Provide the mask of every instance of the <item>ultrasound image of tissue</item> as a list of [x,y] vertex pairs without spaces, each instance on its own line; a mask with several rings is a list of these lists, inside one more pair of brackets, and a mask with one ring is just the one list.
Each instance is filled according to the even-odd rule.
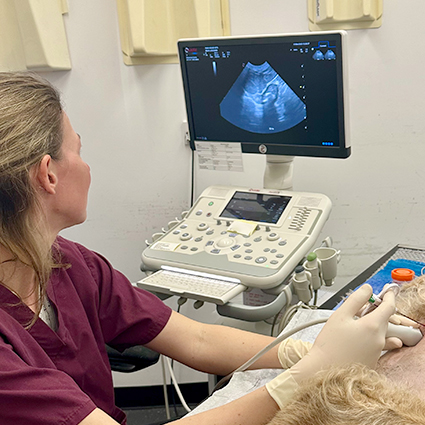
[[306,106],[288,85],[266,61],[261,65],[254,65],[248,62],[241,73],[220,104],[220,112],[222,117],[234,125],[244,130],[256,133],[275,133],[287,130],[298,124],[306,118]]

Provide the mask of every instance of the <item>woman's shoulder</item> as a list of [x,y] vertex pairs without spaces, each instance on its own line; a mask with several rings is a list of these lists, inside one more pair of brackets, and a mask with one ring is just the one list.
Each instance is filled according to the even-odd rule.
[[54,246],[62,253],[64,254],[68,253],[72,253],[76,254],[76,253],[84,251],[88,251],[89,252],[90,250],[81,244],[70,240],[65,238],[61,236],[57,236]]
[[66,263],[72,263],[77,260],[83,261],[87,263],[98,260],[107,261],[101,255],[95,252],[81,244],[70,240],[60,236],[57,236],[55,243],[54,248],[58,254],[58,261]]
[[113,273],[113,268],[106,258],[94,251],[93,251],[79,243],[67,239],[62,237],[57,237],[55,244],[55,248],[57,255],[57,263],[64,265],[61,270],[66,270],[69,275],[84,273],[84,269],[91,274],[93,278],[98,279],[100,275],[105,276],[105,273],[109,274]]

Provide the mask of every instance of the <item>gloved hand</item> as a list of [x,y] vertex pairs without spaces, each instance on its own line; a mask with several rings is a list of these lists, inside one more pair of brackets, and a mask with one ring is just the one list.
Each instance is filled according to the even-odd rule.
[[373,368],[376,364],[386,343],[386,335],[389,319],[395,313],[395,294],[390,290],[384,295],[383,302],[375,310],[361,318],[356,318],[356,314],[362,305],[366,303],[372,294],[372,289],[370,285],[364,285],[350,295],[340,308],[333,313],[318,336],[311,350],[291,371],[295,379],[300,382],[321,369],[334,365],[343,365],[351,363],[360,363]]
[[309,351],[313,345],[312,343],[299,340],[295,340],[291,338],[288,338],[280,343],[278,350],[278,357],[283,369],[288,369],[291,367],[304,357]]
[[419,328],[420,326],[418,323],[406,317],[400,315],[396,313],[390,317],[389,322],[394,324],[397,325],[401,325],[415,328]]
[[372,295],[372,288],[368,285],[364,285],[348,297],[338,310],[333,313],[318,336],[311,350],[297,363],[290,369],[272,380],[266,386],[267,390],[281,408],[285,405],[290,398],[297,385],[320,370],[332,366],[339,366],[351,363],[362,363],[370,367],[374,367],[384,347],[389,318],[395,311],[395,297],[392,291],[386,293],[382,303],[373,311],[360,319],[356,318],[356,314]]
[[[420,327],[417,323],[405,317],[398,314],[394,314],[389,318],[389,322],[397,325],[401,325],[416,328]],[[395,337],[386,338],[386,342],[383,350],[391,350],[403,347],[403,342],[399,338]],[[378,295],[378,298],[382,299],[384,294],[391,289],[397,297],[400,291],[400,286],[394,283],[392,284],[386,284]],[[361,309],[357,314],[358,318],[368,314],[377,307],[369,303],[362,307]]]

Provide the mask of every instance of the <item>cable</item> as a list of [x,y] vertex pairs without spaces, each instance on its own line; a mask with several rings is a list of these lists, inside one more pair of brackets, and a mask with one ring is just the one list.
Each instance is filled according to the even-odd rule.
[[[176,418],[179,416],[177,408],[176,397],[175,399],[175,394],[172,390],[171,394],[172,402],[174,409],[174,413]],[[181,297],[179,297],[179,299],[177,301],[178,306],[176,311],[179,313],[181,309],[182,306],[187,302],[187,298]],[[174,371],[174,361],[175,360],[171,359],[171,370]],[[171,383],[173,383],[172,378],[171,379]],[[168,364],[168,367],[170,367],[170,364]]]
[[301,324],[290,330],[280,334],[274,341],[261,350],[250,359],[241,366],[223,378],[218,382],[213,390],[213,394],[217,390],[221,388],[224,384],[228,382],[235,373],[244,371],[248,368],[261,357],[271,349],[284,340],[296,333],[311,326],[319,324],[324,323],[329,319],[327,318],[320,318]]
[[169,406],[166,378],[165,369],[164,357],[165,356],[161,355],[161,361],[163,377],[163,388],[165,405],[167,421],[168,420],[172,419],[171,418]]
[[[168,397],[167,384],[167,380],[165,370],[165,364],[167,365],[170,375],[171,381],[182,404],[186,411],[189,412],[191,411],[184,399],[179,387],[174,373],[173,366],[174,361],[162,355],[161,356],[161,361],[163,377],[163,381],[164,395],[165,405],[167,420],[171,419],[170,409],[170,405]],[[187,299],[181,296],[178,300],[177,312],[180,312],[181,306],[186,303]],[[178,417],[177,407],[174,396],[174,392],[171,392],[172,396],[175,416]]]
[[171,380],[173,384],[179,398],[182,404],[182,405],[187,412],[191,412],[191,410],[185,401],[183,396],[177,383],[176,377],[175,377],[173,369],[171,366],[171,363],[169,358],[165,358],[166,363],[171,377]]
[[195,192],[194,185],[195,187],[194,182],[195,177],[194,176],[195,172],[194,157],[194,150],[191,150],[191,158],[192,162],[191,167],[191,191],[190,206],[192,207],[194,203],[194,190]]
[[[272,326],[271,327],[271,331],[270,335],[273,337],[275,327],[280,314],[285,308],[285,310],[288,309],[292,299],[292,294],[291,290],[290,285],[286,285],[283,289],[283,293],[284,291],[286,295],[286,303],[284,307],[276,314],[273,320]],[[281,331],[277,332],[280,333],[280,332]]]
[[284,308],[286,307],[283,307],[274,317],[271,327],[270,337],[271,335],[273,338],[274,329],[279,316],[279,315],[283,309]]
[[295,305],[291,306],[285,313],[281,319],[281,320],[278,327],[278,334],[280,334],[286,327],[290,321],[294,316],[298,310],[303,309],[308,309],[310,310],[318,308],[314,306],[310,306],[300,301]]
[[290,307],[290,308],[286,310],[285,314],[282,317],[278,326],[278,335],[284,330],[290,321],[296,313],[297,312],[299,308],[301,308],[302,303],[301,301],[294,305]]

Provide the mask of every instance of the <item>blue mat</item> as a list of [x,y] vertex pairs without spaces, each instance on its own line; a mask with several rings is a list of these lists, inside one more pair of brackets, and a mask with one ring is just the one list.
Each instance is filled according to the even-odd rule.
[[[416,277],[422,276],[422,270],[425,266],[425,263],[410,260],[402,259],[395,260],[389,260],[385,267],[363,283],[369,283],[372,286],[374,294],[379,294],[383,288],[385,284],[392,282],[391,273],[392,270],[398,268],[405,268],[410,269],[414,271]],[[342,301],[333,309],[335,310],[341,305]]]

